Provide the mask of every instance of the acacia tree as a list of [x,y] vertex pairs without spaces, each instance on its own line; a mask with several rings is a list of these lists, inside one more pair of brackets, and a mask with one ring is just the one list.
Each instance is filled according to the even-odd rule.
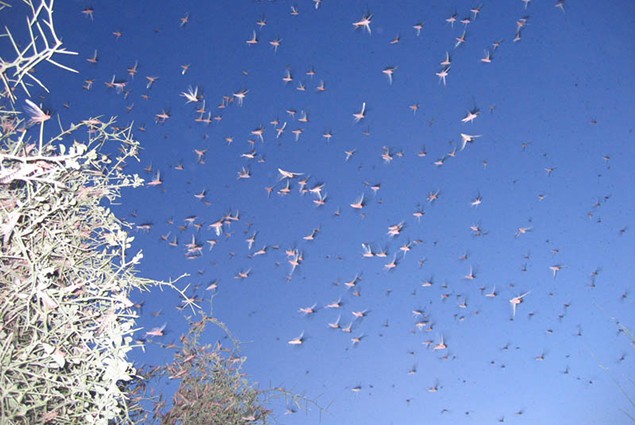
[[[30,100],[29,88],[35,85],[47,91],[45,84],[32,73],[39,64],[46,63],[74,72],[57,61],[57,56],[73,54],[63,48],[53,22],[53,0],[23,0],[30,11],[27,21],[27,43],[19,43],[7,27],[0,41],[7,41],[15,52],[12,58],[0,58],[0,423],[19,424],[44,423],[77,423],[98,424],[146,422],[150,411],[144,410],[144,389],[162,375],[182,381],[167,411],[161,399],[152,399],[154,419],[166,424],[223,424],[266,423],[271,411],[264,407],[268,393],[259,390],[247,380],[241,368],[246,358],[238,356],[236,339],[231,350],[219,344],[201,345],[198,339],[208,323],[214,323],[229,333],[226,327],[215,318],[203,315],[181,339],[183,346],[172,363],[138,371],[127,356],[136,345],[133,338],[137,313],[130,292],[164,286],[174,289],[182,298],[182,302],[198,313],[195,301],[171,282],[160,282],[139,277],[135,269],[143,257],[141,252],[129,253],[134,237],[129,235],[130,224],[121,221],[107,207],[121,196],[121,189],[140,187],[144,182],[139,176],[124,173],[127,162],[138,160],[139,143],[133,139],[131,126],[120,130],[112,119],[89,118],[77,124],[61,125],[52,137],[45,128],[51,116]],[[23,95],[28,118],[16,110],[15,104]],[[297,406],[305,398],[289,395]],[[0,13],[9,5],[0,0]],[[276,388],[277,394],[287,394],[282,388]]]
[[[181,337],[177,352],[170,363],[145,369],[140,372],[146,379],[131,381],[130,392],[140,404],[149,400],[154,407],[150,410],[137,409],[134,413],[135,422],[168,425],[186,424],[191,425],[247,425],[256,424],[265,425],[276,420],[271,407],[275,405],[285,406],[287,415],[301,410],[308,411],[313,407],[321,414],[325,409],[314,400],[300,394],[291,392],[282,387],[274,387],[263,390],[247,378],[243,368],[247,358],[240,355],[240,344],[224,323],[220,321],[210,313],[197,316],[190,324],[188,332]],[[170,402],[161,395],[152,397],[153,391],[149,384],[165,378],[179,381],[178,387],[174,393]],[[226,338],[205,344],[201,340],[210,340],[210,332],[207,332],[209,324],[225,333]]]
[[[271,391],[261,391],[247,379],[242,367],[246,359],[238,354],[238,342],[231,334],[225,325],[216,318],[203,314],[190,324],[189,331],[181,337],[181,344],[171,363],[140,371],[148,382],[155,382],[161,379],[178,380],[179,383],[170,403],[162,397],[151,399],[154,406],[152,415],[147,411],[136,410],[136,419],[140,422],[167,425],[186,424],[199,425],[223,425],[266,424],[271,412],[266,406]],[[229,346],[219,342],[205,344],[200,341],[209,323],[222,329],[232,342]],[[145,381],[134,381],[131,386],[133,393],[141,400],[145,397],[149,389]],[[289,396],[299,405],[303,398],[296,396]],[[274,389],[275,394],[287,394],[283,389]]]
[[[124,383],[135,378],[135,369],[127,355],[133,347],[136,313],[129,298],[131,291],[168,283],[152,281],[138,277],[134,269],[142,257],[141,252],[129,255],[132,240],[127,231],[128,225],[115,217],[107,206],[120,196],[121,188],[141,186],[143,180],[136,175],[126,175],[123,170],[128,161],[137,159],[139,144],[133,140],[130,128],[116,129],[113,120],[90,119],[63,127],[53,137],[45,137],[44,127],[51,116],[30,100],[29,88],[36,85],[46,90],[44,83],[33,74],[34,68],[45,62],[69,70],[55,59],[60,55],[73,53],[65,50],[55,31],[52,0],[24,1],[30,12],[27,21],[27,42],[18,41],[7,27],[1,40],[14,48],[13,58],[0,57],[0,423],[90,423],[129,422],[132,403],[127,396]],[[23,96],[28,119],[15,110],[15,103]],[[0,2],[0,12],[10,5]],[[113,159],[105,151],[118,152]]]
[[[138,277],[133,270],[142,257],[140,252],[131,257],[127,252],[133,239],[124,231],[125,225],[103,204],[118,197],[120,188],[140,185],[142,181],[137,176],[129,177],[120,172],[120,165],[136,155],[137,145],[129,139],[129,132],[112,130],[112,123],[92,119],[73,126],[52,140],[32,142],[23,130],[24,120],[4,113],[1,118],[4,131],[0,139],[0,215],[2,244],[0,248],[0,362],[0,394],[2,419],[15,423],[57,422],[103,423],[127,418],[128,403],[121,389],[122,382],[132,379],[135,369],[126,356],[132,348],[135,316],[129,296],[130,292],[156,283]],[[121,142],[121,155],[113,161],[99,152],[105,143]],[[85,129],[86,142],[75,141],[70,148],[54,144],[70,135],[76,137]]]
[[[31,13],[27,18],[28,42],[19,44],[7,27],[4,37],[14,49],[14,58],[0,58],[0,130],[0,423],[88,423],[127,422],[130,406],[121,384],[134,378],[135,369],[126,356],[132,348],[135,315],[129,292],[157,283],[137,277],[134,268],[142,257],[141,252],[131,257],[127,252],[132,241],[125,230],[126,224],[117,219],[105,205],[117,198],[122,188],[142,185],[142,179],[122,173],[125,163],[137,157],[138,145],[131,137],[130,129],[116,130],[112,120],[89,119],[63,128],[53,137],[45,138],[44,127],[50,116],[28,99],[30,85],[46,86],[33,73],[36,66],[45,62],[70,70],[56,61],[56,56],[73,53],[65,50],[55,32],[52,2],[43,0],[37,5],[25,1]],[[22,94],[26,95],[26,109],[30,115],[28,120],[13,107]],[[119,155],[114,159],[101,153],[107,143],[119,147]]]

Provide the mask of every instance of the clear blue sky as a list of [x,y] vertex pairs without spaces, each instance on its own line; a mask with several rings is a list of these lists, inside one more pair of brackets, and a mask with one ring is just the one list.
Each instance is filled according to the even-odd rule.
[[[634,2],[565,1],[561,10],[554,1],[482,1],[321,1],[240,1],[200,2],[57,2],[55,18],[66,47],[80,54],[63,62],[81,71],[76,75],[41,67],[51,92],[35,99],[67,123],[92,116],[118,116],[120,125],[133,123],[143,147],[140,164],[128,167],[151,182],[159,171],[163,184],[125,193],[116,213],[137,225],[152,223],[151,231],[136,231],[135,247],[145,252],[141,274],[160,280],[191,273],[183,282],[209,312],[212,296],[215,313],[241,341],[248,374],[263,387],[284,386],[329,407],[320,417],[325,424],[497,423],[552,424],[631,424],[635,410],[621,390],[635,399],[633,343],[617,323],[634,329],[635,190],[633,118],[635,50]],[[162,343],[176,342],[187,324],[176,293],[156,291],[138,298],[145,300],[140,324],[147,329],[168,323]],[[318,409],[283,416],[285,404],[277,405],[280,424],[320,424]],[[132,354],[141,365],[169,360],[171,352],[152,346]],[[216,235],[210,224],[239,211],[239,218]],[[202,101],[185,104],[188,87],[197,88],[207,112],[197,113]],[[188,260],[186,246],[193,238],[203,246],[202,255]],[[327,327],[339,317],[342,329],[352,323],[351,334]],[[352,25],[371,14],[370,32]],[[514,318],[509,300],[525,294]],[[106,86],[113,79],[125,84],[124,94]],[[291,274],[290,250],[303,259]],[[404,228],[391,238],[388,228],[401,222]],[[316,304],[316,313],[305,316],[298,310]],[[283,179],[278,168],[303,175]],[[462,134],[477,136],[462,149]],[[304,332],[302,346],[287,343]],[[374,257],[364,258],[362,244],[368,245]],[[162,112],[170,114],[163,124],[154,122]],[[315,204],[320,183],[324,206]],[[365,207],[351,208],[363,193]],[[325,307],[341,298],[340,309]],[[364,119],[354,121],[365,103]],[[237,178],[244,166],[250,178]],[[257,234],[251,250],[246,239]],[[344,285],[359,276],[354,288]],[[206,150],[199,162],[195,150]],[[216,279],[217,290],[205,290]],[[266,245],[266,255],[253,255]],[[304,239],[318,228],[313,241]],[[468,112],[479,113],[467,123]],[[248,279],[235,278],[249,270]],[[239,92],[247,91],[241,106]]]

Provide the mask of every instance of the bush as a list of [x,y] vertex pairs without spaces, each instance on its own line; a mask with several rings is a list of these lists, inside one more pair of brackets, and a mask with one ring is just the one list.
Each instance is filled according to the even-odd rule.
[[[47,88],[33,73],[36,66],[45,62],[70,70],[56,61],[55,57],[67,53],[56,34],[52,18],[54,1],[41,0],[38,5],[25,0],[31,14],[27,19],[27,43],[18,42],[7,28],[2,41],[10,44],[15,53],[13,58],[0,58],[0,255],[0,423],[102,423],[128,421],[130,405],[121,385],[134,378],[135,370],[127,355],[134,345],[132,337],[136,317],[128,296],[132,290],[145,288],[159,283],[137,277],[134,268],[142,257],[141,252],[131,257],[128,250],[133,239],[125,232],[126,224],[117,219],[106,206],[119,197],[121,188],[139,186],[143,181],[137,176],[128,176],[123,171],[126,162],[137,157],[139,146],[132,138],[130,129],[117,129],[112,120],[91,119],[63,128],[53,138],[45,139],[44,125],[50,116],[27,98],[26,107],[31,116],[28,122],[13,106],[23,92],[30,97],[29,88],[32,84]],[[104,149],[118,153],[114,160],[103,154]],[[33,126],[39,127],[39,136],[32,140]],[[1,2],[0,11],[8,6]]]
[[[0,138],[0,218],[1,222],[0,309],[0,358],[2,365],[0,375],[1,417],[14,423],[57,422],[103,423],[128,416],[126,399],[120,388],[120,383],[131,379],[135,371],[127,356],[133,345],[134,318],[129,293],[155,283],[135,276],[134,268],[142,257],[140,252],[130,259],[127,252],[133,239],[124,230],[125,224],[118,220],[103,203],[117,199],[121,188],[140,185],[143,180],[122,174],[123,163],[136,156],[137,147],[128,130],[114,130],[111,123],[93,119],[72,126],[55,138],[44,143],[33,143],[25,135],[23,121],[2,110],[2,127],[5,131]],[[71,134],[76,138],[81,129],[86,130],[86,143],[74,142],[67,152],[63,144],[53,145]],[[105,144],[120,142],[121,154],[114,161],[99,152]]]
[[[243,368],[247,358],[239,355],[239,342],[230,332],[224,323],[213,317],[204,314],[190,324],[189,332],[181,337],[181,343],[172,363],[143,369],[139,373],[144,379],[131,381],[130,393],[139,405],[149,401],[153,408],[152,417],[149,410],[138,409],[134,412],[134,421],[141,423],[155,423],[163,425],[245,425],[258,424],[265,425],[275,419],[270,408],[276,400],[283,402],[286,407],[286,414],[296,413],[300,410],[308,411],[311,405],[321,414],[324,409],[314,400],[308,398],[301,394],[292,393],[281,387],[270,388],[265,390],[259,389],[256,384],[248,380]],[[165,378],[180,381],[170,404],[162,396],[152,398],[152,385]],[[218,328],[226,334],[231,344],[224,344],[219,341],[212,344],[200,344],[202,338],[210,339],[206,330],[209,323]]]
[[[250,423],[266,424],[271,411],[265,408],[265,393],[259,390],[247,380],[242,370],[246,358],[237,354],[237,341],[233,340],[233,346],[225,346],[218,342],[211,344],[200,344],[200,339],[208,324],[213,324],[228,332],[227,328],[215,318],[204,316],[192,323],[187,334],[181,337],[181,346],[176,354],[172,363],[140,372],[150,383],[166,377],[171,380],[181,380],[168,409],[164,411],[165,404],[162,399],[153,401],[154,407],[153,422],[169,425],[179,424],[234,425]],[[140,397],[147,388],[138,386]],[[147,416],[141,421],[150,422]]]
[[[15,53],[12,59],[0,58],[0,423],[17,424],[46,423],[75,423],[98,424],[145,422],[151,413],[143,409],[144,392],[154,379],[162,376],[182,380],[170,407],[165,413],[162,401],[153,400],[154,419],[166,424],[224,424],[265,423],[271,411],[265,408],[268,394],[250,384],[241,370],[245,359],[237,355],[237,341],[230,350],[218,344],[201,346],[198,339],[208,323],[214,323],[229,332],[216,318],[204,316],[192,324],[173,363],[138,372],[127,355],[137,344],[133,338],[137,313],[129,297],[132,292],[166,285],[182,296],[182,303],[196,313],[199,309],[195,302],[171,282],[160,282],[139,277],[135,269],[142,258],[142,253],[129,254],[133,238],[127,233],[130,225],[118,219],[107,207],[119,198],[122,188],[142,186],[142,178],[124,173],[127,162],[138,159],[139,145],[133,138],[131,128],[117,128],[114,119],[93,118],[64,127],[60,122],[60,132],[49,138],[44,130],[51,116],[30,100],[25,99],[29,120],[14,109],[21,92],[30,97],[29,88],[33,83],[46,90],[45,84],[32,74],[36,66],[45,62],[72,71],[54,59],[61,54],[75,54],[65,50],[56,34],[52,17],[54,0],[40,0],[37,6],[31,1],[24,0],[31,13],[27,23],[29,41],[23,49],[7,28],[3,41],[9,41]],[[269,391],[284,395],[298,407],[305,399],[278,388]],[[0,12],[8,5],[0,1]]]

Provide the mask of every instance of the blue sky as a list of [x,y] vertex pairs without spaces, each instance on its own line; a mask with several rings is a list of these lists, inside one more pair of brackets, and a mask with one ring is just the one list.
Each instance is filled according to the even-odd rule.
[[[635,398],[633,343],[619,326],[634,327],[631,261],[635,258],[632,101],[635,97],[633,2],[566,1],[562,9],[553,1],[512,1],[348,2],[301,1],[57,2],[55,17],[64,45],[80,54],[63,62],[79,70],[79,75],[42,67],[51,94],[34,92],[36,99],[67,123],[92,116],[117,116],[121,125],[133,123],[143,147],[141,162],[128,168],[150,181],[160,172],[162,185],[125,192],[116,213],[137,225],[152,223],[150,231],[135,230],[135,247],[145,252],[141,275],[164,280],[191,273],[180,283],[202,299],[202,307],[225,322],[241,342],[248,374],[263,387],[282,386],[316,400],[327,409],[284,415],[286,405],[276,402],[280,424],[355,424],[456,423],[629,424],[635,411],[622,391]],[[168,324],[160,343],[176,342],[187,324],[177,293],[153,291],[138,298],[145,301],[140,322],[146,329]],[[132,355],[141,365],[169,360],[171,352],[152,345]],[[188,103],[181,93],[197,86],[212,123],[197,122],[203,101]],[[209,225],[237,212],[240,216],[217,235]],[[188,260],[185,245],[193,238],[203,246],[202,255]],[[371,14],[370,33],[352,24]],[[113,77],[126,85],[122,94],[106,85]],[[362,243],[387,256],[363,257]],[[351,334],[328,327],[339,317],[342,328],[352,323]],[[288,250],[303,258],[292,274]],[[513,320],[510,300],[525,294]],[[316,206],[316,188],[323,183],[324,206]],[[398,236],[388,236],[389,226],[404,224]],[[477,136],[461,150],[461,134]],[[365,205],[361,210],[350,207],[363,193]],[[297,310],[315,305],[317,312],[306,316]],[[283,179],[279,169],[303,174]],[[479,115],[471,122],[461,122],[471,110]],[[154,122],[163,111],[170,114],[163,124]],[[303,332],[303,345],[287,344]],[[436,74],[447,68],[446,86]],[[248,91],[241,106],[235,94]],[[341,298],[340,309],[325,307]],[[243,166],[251,177],[237,178]],[[364,119],[354,120],[365,103]],[[392,84],[384,71],[393,66]],[[93,20],[81,12],[93,8]],[[246,240],[257,234],[251,250]],[[206,151],[200,162],[194,150]],[[127,71],[138,64],[134,79]],[[205,290],[216,279],[217,290]],[[443,340],[448,348],[433,350]],[[209,343],[222,335],[211,332]],[[455,47],[464,30],[465,42]],[[255,31],[258,43],[248,43]],[[441,65],[448,53],[451,65]],[[359,276],[354,287],[344,285]],[[235,278],[249,270],[248,279]],[[490,52],[491,64],[481,61]],[[266,246],[266,255],[253,255]],[[317,228],[314,240],[305,239]]]

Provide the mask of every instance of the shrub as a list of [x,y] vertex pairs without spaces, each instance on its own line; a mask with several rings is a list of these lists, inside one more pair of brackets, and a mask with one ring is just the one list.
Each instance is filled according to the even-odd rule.
[[[139,186],[143,181],[136,176],[127,176],[122,172],[123,164],[136,156],[138,145],[130,139],[130,130],[114,130],[112,121],[88,120],[71,127],[49,141],[34,143],[25,135],[24,120],[3,112],[1,118],[4,131],[0,138],[0,214],[2,239],[0,273],[0,358],[3,365],[0,374],[1,414],[8,421],[29,423],[49,421],[99,423],[126,416],[126,399],[119,387],[121,382],[132,379],[134,368],[126,358],[132,344],[135,317],[128,293],[155,283],[135,276],[134,268],[143,256],[139,252],[131,258],[127,251],[133,239],[124,230],[125,226],[104,204],[116,200],[122,187]],[[120,143],[120,154],[114,161],[99,152],[106,143]],[[86,130],[86,142],[75,141],[70,148],[55,143],[71,135],[77,137],[81,129]]]
[[[230,350],[218,344],[201,346],[199,339],[207,324],[212,322],[229,332],[216,318],[204,316],[192,324],[173,363],[138,373],[127,354],[137,345],[133,337],[137,315],[135,306],[129,298],[132,292],[157,287],[168,286],[178,292],[184,305],[190,307],[195,314],[199,309],[195,302],[171,282],[160,282],[139,277],[134,269],[143,257],[141,252],[129,253],[134,237],[129,236],[130,225],[118,219],[107,207],[120,198],[122,188],[142,186],[143,180],[138,175],[128,175],[124,170],[129,161],[138,160],[139,143],[133,139],[131,127],[117,128],[114,119],[93,118],[63,127],[51,137],[44,131],[51,116],[30,100],[25,99],[28,120],[14,107],[22,92],[30,97],[29,88],[33,83],[46,90],[46,86],[33,73],[36,66],[45,62],[72,71],[54,59],[59,55],[75,53],[66,51],[56,33],[52,17],[54,0],[39,0],[37,7],[33,1],[24,0],[31,13],[27,23],[29,41],[23,49],[8,29],[1,40],[8,41],[16,54],[13,59],[0,58],[0,423],[17,424],[46,423],[75,423],[98,424],[144,422],[150,413],[142,408],[145,387],[162,375],[182,380],[170,408],[165,412],[161,401],[154,400],[154,419],[166,424],[224,424],[265,423],[271,412],[265,408],[267,393],[250,384],[241,369],[246,358],[237,356],[237,341]],[[271,391],[290,397],[298,408],[304,399],[278,388]],[[0,12],[9,5],[0,0]]]

